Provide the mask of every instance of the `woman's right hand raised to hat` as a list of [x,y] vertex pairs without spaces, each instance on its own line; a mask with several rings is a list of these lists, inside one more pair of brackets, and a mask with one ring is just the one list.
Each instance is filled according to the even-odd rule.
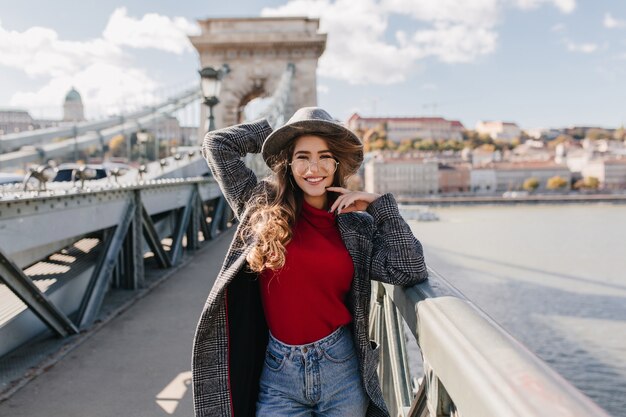
[[354,191],[339,187],[327,187],[326,191],[336,192],[341,194],[335,201],[328,212],[336,212],[338,214],[346,213],[356,211],[365,211],[369,205],[371,203],[375,200],[380,197],[380,194],[370,193],[359,191]]

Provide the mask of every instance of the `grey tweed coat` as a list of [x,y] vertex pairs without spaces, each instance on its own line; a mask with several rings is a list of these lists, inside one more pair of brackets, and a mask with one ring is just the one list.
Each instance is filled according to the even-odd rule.
[[[217,416],[254,416],[260,376],[268,335],[255,274],[247,270],[245,258],[255,241],[244,241],[237,232],[201,314],[193,342],[192,365],[193,402],[196,417]],[[376,371],[379,358],[378,346],[369,340],[368,331],[371,279],[398,285],[409,286],[428,278],[421,245],[399,213],[397,205],[391,194],[385,194],[370,204],[366,212],[351,212],[337,216],[337,223],[343,241],[354,263],[354,278],[347,302],[353,317],[352,331],[359,361],[363,385],[370,399],[367,417],[388,416]],[[247,154],[260,152],[263,141],[273,131],[265,119],[209,132],[206,136],[201,150],[239,222],[239,229],[248,223],[247,203],[254,193],[267,191],[267,182],[258,182],[254,173],[246,167],[241,158]]]

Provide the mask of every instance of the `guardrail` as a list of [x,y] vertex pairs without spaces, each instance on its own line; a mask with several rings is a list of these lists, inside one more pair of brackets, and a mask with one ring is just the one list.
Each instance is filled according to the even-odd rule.
[[[157,180],[109,189],[50,196],[45,194],[16,200],[0,200],[0,283],[4,283],[10,292],[0,291],[3,298],[0,320],[0,336],[0,356],[17,347],[47,328],[60,337],[67,337],[91,326],[98,314],[108,288],[141,289],[144,285],[144,263],[147,252],[151,252],[158,268],[168,268],[179,263],[185,250],[198,249],[201,240],[209,240],[225,229],[231,214],[216,182],[211,178]],[[97,255],[89,257],[89,268],[83,267],[80,277],[56,283],[58,293],[67,288],[62,297],[52,296],[26,273],[25,268],[41,262],[43,268],[70,270],[81,261],[67,252],[74,243],[88,238],[99,243]],[[15,319],[23,309],[10,307],[20,299],[39,320],[38,329],[34,329],[32,320],[16,329]],[[42,272],[48,279],[53,273]],[[79,285],[72,284],[74,280],[84,282]]]
[[[435,271],[429,268],[430,280],[413,287],[405,288],[374,282],[370,323],[370,336],[381,345],[381,360],[378,369],[385,399],[392,416],[413,417],[431,416],[435,417],[454,416],[475,417],[508,416],[541,417],[545,416],[604,417],[610,416],[552,369],[468,300]],[[413,383],[409,374],[403,322],[407,325],[421,350],[424,367],[424,376],[420,384]]]

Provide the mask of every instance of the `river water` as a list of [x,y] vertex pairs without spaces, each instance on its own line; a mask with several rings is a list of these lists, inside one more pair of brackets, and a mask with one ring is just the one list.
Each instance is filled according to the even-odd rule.
[[[626,416],[626,205],[594,204],[579,205],[499,206],[470,206],[433,209],[442,220],[435,222],[408,222],[423,245],[427,264],[445,277],[471,300],[573,384],[614,416]],[[415,349],[411,349],[413,365],[417,362]]]

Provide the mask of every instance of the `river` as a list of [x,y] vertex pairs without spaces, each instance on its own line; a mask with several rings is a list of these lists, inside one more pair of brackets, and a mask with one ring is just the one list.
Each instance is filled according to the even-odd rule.
[[[626,205],[594,204],[571,205],[469,206],[432,209],[441,217],[437,222],[409,222],[415,234],[423,245],[427,264],[445,277],[470,299],[573,384],[614,416],[626,416]],[[418,363],[413,356],[412,364]]]

